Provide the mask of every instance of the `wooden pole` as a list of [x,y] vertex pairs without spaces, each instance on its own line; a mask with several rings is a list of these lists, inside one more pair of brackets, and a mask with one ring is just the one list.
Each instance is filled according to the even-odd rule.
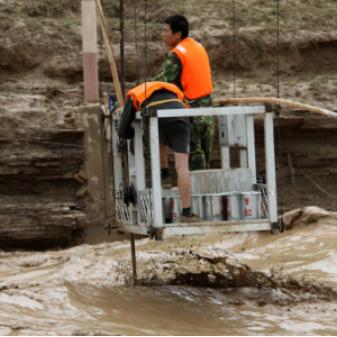
[[97,26],[95,6],[95,0],[81,0],[82,24],[82,39],[83,61],[84,92],[84,98],[86,102],[97,102],[99,98],[98,79],[98,63],[97,40]]
[[337,113],[332,111],[307,104],[291,101],[286,99],[282,99],[273,97],[248,97],[244,98],[232,98],[220,100],[215,100],[213,105],[222,106],[227,105],[250,104],[273,104],[278,105],[285,106],[291,109],[296,109],[308,111],[326,116],[327,117],[337,118]]
[[[113,53],[113,49],[108,36],[108,32],[106,23],[102,7],[100,0],[96,0],[97,12],[98,10],[103,37],[107,52],[108,59],[116,93],[117,98],[119,105],[119,107],[123,107],[125,103],[120,81]],[[131,257],[132,263],[133,285],[135,286],[137,283],[137,272],[136,255],[135,238],[133,234],[130,234]],[[128,170],[127,165],[124,166],[125,174],[124,172],[125,181],[128,182]],[[124,163],[127,163],[127,159],[126,157]]]
[[107,52],[107,55],[114,85],[118,102],[120,107],[124,107],[124,97],[122,91],[118,73],[114,57],[113,50],[108,34],[107,26],[102,7],[101,2],[100,0],[96,0],[97,12],[98,10],[99,16],[100,24],[102,31],[102,33]]

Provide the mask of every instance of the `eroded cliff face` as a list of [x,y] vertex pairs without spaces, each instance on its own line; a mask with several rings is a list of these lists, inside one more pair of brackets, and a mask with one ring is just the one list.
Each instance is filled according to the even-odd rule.
[[[72,177],[84,162],[84,125],[80,114],[83,94],[80,14],[80,1],[44,1],[0,0],[0,120],[1,124],[0,145],[0,196],[2,205],[0,215],[0,244],[68,244],[88,220],[87,199],[79,193],[80,186]],[[125,1],[125,66],[126,88],[157,72],[163,60],[165,48],[160,40],[161,24],[165,16],[178,12],[186,15],[191,23],[191,34],[206,46],[210,56],[215,87],[214,98],[226,98],[235,96],[275,96],[279,93],[281,97],[336,110],[337,102],[337,25],[336,21],[337,7],[334,0],[307,1],[293,0],[280,5],[280,44],[277,46],[277,17],[274,2],[255,0],[248,6],[245,0],[237,0],[235,9],[236,29],[233,35],[233,14],[232,1],[158,1],[148,4],[146,15],[146,40],[145,44],[144,6],[137,1]],[[278,179],[280,203],[284,209],[313,204],[328,209],[336,209],[337,182],[336,120],[311,115],[304,111],[284,111],[276,121],[275,135],[277,140]],[[117,58],[119,64],[118,1],[103,1]],[[100,73],[103,91],[111,92],[113,88],[104,49],[101,54]],[[258,173],[263,174],[262,127],[258,126],[257,135]],[[215,145],[212,166],[219,164],[219,152]]]
[[78,183],[73,179],[73,175],[82,165],[85,151],[83,141],[84,130],[78,114],[73,107],[70,113],[65,100],[62,105],[49,101],[47,89],[42,87],[43,83],[37,83],[37,87],[30,83],[17,83],[12,89],[3,89],[0,96],[1,108],[0,121],[1,125],[0,144],[0,196],[1,200],[0,217],[0,247],[25,247],[36,248],[68,244],[79,232],[83,225],[86,215],[84,211],[84,201],[77,197]]

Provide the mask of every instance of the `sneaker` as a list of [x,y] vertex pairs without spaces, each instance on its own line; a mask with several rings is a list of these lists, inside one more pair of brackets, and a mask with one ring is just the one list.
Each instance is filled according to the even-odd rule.
[[203,220],[201,218],[194,214],[190,215],[192,216],[187,216],[181,215],[180,220],[180,222],[187,223],[191,223],[202,222]]

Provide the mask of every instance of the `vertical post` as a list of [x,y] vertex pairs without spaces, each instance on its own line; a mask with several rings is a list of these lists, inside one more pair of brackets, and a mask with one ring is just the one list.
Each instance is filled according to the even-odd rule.
[[268,204],[269,218],[272,223],[276,223],[278,219],[277,201],[276,188],[276,179],[275,164],[274,141],[273,118],[273,113],[265,113],[264,125],[265,147],[266,174]]
[[230,167],[230,157],[229,142],[228,137],[229,139],[228,132],[228,116],[224,115],[222,115],[218,117],[219,130],[219,141],[221,152],[221,167],[224,169],[229,169]]
[[[241,147],[239,151],[239,161],[240,167],[245,168],[249,167],[248,166],[247,149],[247,115],[245,114],[243,115],[233,115],[232,118],[232,123],[233,129],[232,129],[230,134],[233,138],[233,144],[237,144]],[[244,108],[241,109],[244,111]]]
[[137,120],[134,122],[135,138],[134,136],[135,156],[135,160],[136,182],[136,187],[138,191],[145,191],[146,187],[145,182],[145,164],[144,157],[143,134],[144,134],[142,122],[141,120]]
[[247,149],[243,148],[245,149],[240,149],[239,156],[240,167],[242,168],[246,168],[248,167],[247,154]]
[[98,63],[97,40],[97,30],[96,11],[96,7],[95,0],[81,0],[82,22],[82,38],[83,60],[84,91],[84,98],[86,102],[97,102],[99,98],[98,81]]
[[254,117],[248,114],[247,119],[247,142],[248,162],[248,166],[252,173],[252,183],[255,184],[256,182],[256,163],[255,142],[254,121]]
[[150,139],[151,161],[152,188],[152,191],[153,219],[154,227],[158,228],[163,226],[162,197],[161,185],[160,168],[160,159],[159,144],[158,123],[158,119],[155,117],[150,117]]
[[95,104],[91,105],[87,105],[83,110],[83,121],[85,128],[85,171],[88,178],[88,193],[92,198],[92,202],[88,203],[88,213],[89,217],[88,222],[93,225],[103,225],[105,221],[104,214],[105,214],[104,193],[102,186],[105,182],[102,177],[103,165],[101,155],[101,146],[100,125],[97,117],[97,113],[99,106]]
[[120,185],[123,181],[123,175],[122,160],[120,150],[118,144],[118,136],[117,132],[115,115],[113,115],[112,125],[111,132],[112,152],[113,158],[113,166],[114,180],[114,184],[115,190],[119,189]]
[[[144,132],[143,125],[143,120],[136,119],[133,123],[134,128],[135,132],[134,140],[135,164],[135,171],[136,189],[138,192],[145,191],[146,187],[145,168],[143,137]],[[140,224],[143,219],[139,210],[138,211],[138,224]]]
[[135,146],[135,142],[131,140],[127,140],[127,144],[128,164],[128,174],[130,183],[133,182],[134,182],[136,175],[135,165],[135,161],[134,148],[132,152],[132,146]]
[[228,146],[221,146],[221,167],[224,169],[230,169],[230,150]]

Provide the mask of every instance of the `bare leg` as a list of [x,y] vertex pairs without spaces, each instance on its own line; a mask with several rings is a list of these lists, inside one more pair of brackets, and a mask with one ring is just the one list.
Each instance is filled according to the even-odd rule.
[[178,153],[174,152],[175,162],[175,166],[177,174],[177,182],[180,195],[181,199],[181,207],[183,208],[187,208],[191,207],[191,184],[189,168],[189,155],[184,153]]

